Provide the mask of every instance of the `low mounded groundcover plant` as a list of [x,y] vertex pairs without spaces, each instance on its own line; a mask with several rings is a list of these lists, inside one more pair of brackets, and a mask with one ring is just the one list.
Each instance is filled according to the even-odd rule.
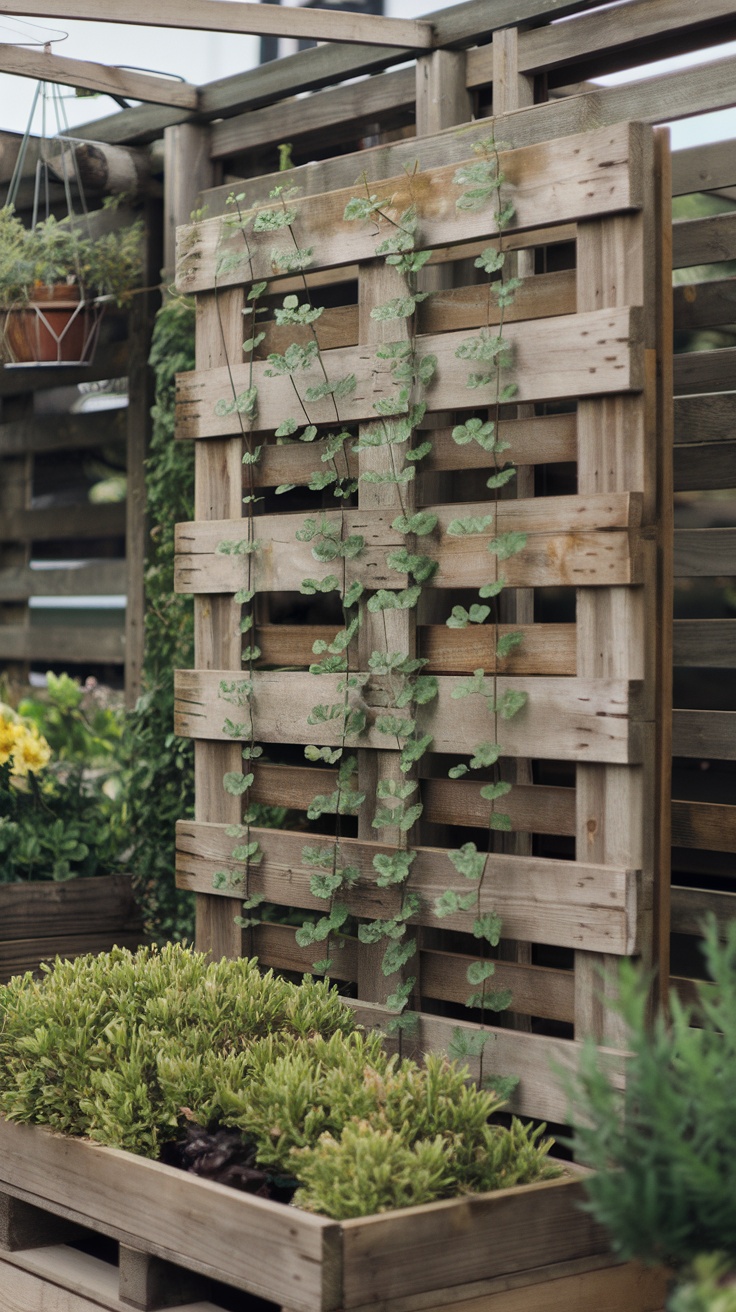
[[302,1208],[341,1219],[551,1178],[560,1170],[546,1158],[552,1141],[542,1139],[543,1130],[513,1119],[509,1128],[488,1122],[501,1105],[495,1095],[467,1083],[467,1069],[436,1054],[423,1066],[385,1054],[380,1035],[361,1031],[334,987],[308,977],[299,986],[260,969],[252,959],[212,962],[189,948],[170,944],[162,949],[122,950],[55,964],[41,979],[19,975],[0,990],[0,1112],[9,1119],[40,1124],[156,1159],[161,1158],[254,1193],[293,1201]]

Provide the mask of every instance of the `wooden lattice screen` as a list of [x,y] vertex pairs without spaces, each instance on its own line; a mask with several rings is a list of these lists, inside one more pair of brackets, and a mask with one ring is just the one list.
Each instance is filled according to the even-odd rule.
[[[477,1029],[478,1017],[463,1010],[467,964],[479,957],[470,911],[438,919],[434,899],[447,888],[468,891],[445,851],[473,839],[485,851],[489,808],[479,793],[490,772],[450,780],[447,767],[468,756],[494,723],[479,697],[452,698],[461,681],[480,666],[493,684],[497,626],[490,621],[454,630],[444,624],[454,604],[469,605],[494,571],[487,545],[493,534],[524,531],[528,544],[502,566],[518,600],[501,618],[525,638],[498,666],[496,688],[526,691],[527,706],[501,727],[503,778],[517,780],[504,802],[513,833],[493,836],[483,882],[482,908],[500,913],[504,932],[495,981],[513,990],[512,1015],[497,1018],[485,1068],[522,1077],[512,1103],[525,1114],[564,1120],[564,1101],[550,1076],[549,1061],[574,1062],[575,1039],[591,1033],[615,1048],[620,1042],[615,1016],[602,1008],[600,971],[625,954],[660,960],[666,979],[668,810],[666,665],[670,655],[667,508],[671,503],[666,358],[668,154],[666,136],[639,124],[624,124],[500,154],[514,219],[499,239],[493,206],[458,211],[454,164],[399,178],[369,180],[369,192],[392,198],[392,214],[416,199],[421,247],[435,250],[425,286],[437,289],[417,310],[420,350],[438,357],[421,436],[434,444],[416,479],[402,487],[363,480],[342,511],[330,492],[305,489],[336,424],[331,398],[304,405],[319,432],[312,443],[277,442],[274,429],[291,410],[289,378],[268,376],[264,356],[296,339],[299,331],[268,322],[258,361],[243,363],[244,311],[253,280],[266,279],[276,304],[300,282],[280,276],[273,252],[311,248],[310,282],[330,284],[329,306],[316,326],[328,378],[356,374],[356,390],[339,401],[340,419],[357,436],[375,416],[374,403],[395,391],[389,362],[375,357],[379,341],[398,337],[396,325],[371,318],[370,311],[398,293],[394,273],[374,251],[389,225],[342,221],[346,203],[364,187],[288,201],[296,216],[287,231],[248,231],[245,261],[242,234],[213,218],[181,231],[178,287],[197,294],[197,370],[180,378],[178,438],[196,439],[196,522],[178,527],[178,588],[195,596],[195,670],[177,674],[176,731],[195,740],[196,820],[178,825],[177,883],[198,893],[198,944],[219,955],[252,952],[277,969],[308,970],[321,948],[297,946],[292,923],[237,927],[246,874],[232,854],[244,799],[224,790],[223,774],[242,771],[241,746],[223,726],[237,717],[222,690],[243,678],[240,588],[256,587],[256,636],[261,655],[250,702],[257,742],[264,745],[246,801],[287,806],[300,814],[288,830],[254,829],[263,859],[247,871],[247,888],[281,907],[322,911],[301,853],[316,831],[329,846],[333,817],[307,825],[303,816],[313,795],[332,792],[336,770],[303,762],[303,746],[339,744],[335,723],[307,724],[313,705],[336,701],[339,674],[309,674],[313,641],[334,636],[340,621],[300,595],[300,582],[336,572],[294,535],[317,509],[343,535],[362,535],[365,549],[344,563],[343,587],[357,579],[371,593],[408,585],[386,559],[406,541],[391,525],[400,511],[430,506],[439,520],[420,546],[439,563],[417,609],[364,612],[360,634],[349,650],[350,669],[363,670],[374,649],[423,656],[440,684],[437,700],[417,709],[418,726],[434,740],[419,769],[423,815],[410,837],[417,852],[406,887],[419,894],[418,1033],[404,1048],[445,1048],[455,1028]],[[500,241],[529,272],[505,318],[516,392],[499,425],[523,495],[493,502],[485,487],[493,462],[479,444],[454,442],[451,429],[470,415],[488,415],[491,388],[468,390],[466,364],[454,354],[469,332],[495,322],[487,283],[451,287],[481,249]],[[352,696],[367,712],[367,728],[354,742],[359,786],[368,792],[357,818],[343,820],[339,847],[362,874],[345,898],[356,920],[390,919],[407,889],[376,886],[372,858],[405,839],[394,829],[373,827],[376,778],[397,778],[398,752],[374,724],[390,703],[386,679],[375,677]],[[376,949],[349,936],[331,950],[333,978],[351,985],[362,1019],[379,1023],[396,980],[382,976]],[[257,494],[256,551],[246,556],[217,548],[246,538],[243,498],[252,469]],[[354,477],[387,468],[391,447],[352,452],[352,441],[342,450]],[[478,535],[447,536],[450,519],[489,515],[494,522]],[[576,267],[548,266],[545,253],[574,242]],[[256,383],[258,414],[252,422],[231,403]],[[340,268],[359,266],[358,292],[340,279]],[[302,398],[314,377],[296,376]],[[261,452],[243,471],[243,452]]]

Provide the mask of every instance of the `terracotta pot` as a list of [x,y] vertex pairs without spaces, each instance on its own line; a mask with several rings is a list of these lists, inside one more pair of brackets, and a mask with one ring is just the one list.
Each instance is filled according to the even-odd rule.
[[99,315],[97,308],[80,301],[80,290],[77,285],[59,284],[49,287],[38,287],[27,306],[10,309],[5,313],[3,352],[7,364],[28,364],[89,363],[92,356],[96,339],[96,322]]

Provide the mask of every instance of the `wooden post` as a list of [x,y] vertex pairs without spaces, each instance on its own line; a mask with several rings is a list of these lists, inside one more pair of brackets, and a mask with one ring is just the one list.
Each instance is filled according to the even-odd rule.
[[205,1278],[145,1252],[131,1248],[121,1243],[119,1251],[119,1294],[121,1302],[142,1312],[153,1312],[206,1300],[210,1289],[209,1283]]
[[[579,224],[577,244],[577,311],[627,305],[644,306],[644,344],[648,351],[644,392],[604,400],[580,401],[578,407],[578,493],[629,490],[643,493],[643,525],[653,524],[656,513],[655,432],[657,413],[655,356],[656,338],[655,296],[648,290],[657,258],[654,229],[654,161],[651,138],[644,133],[641,172],[645,209],[634,214]],[[576,770],[577,860],[621,865],[641,871],[641,907],[651,909],[654,873],[654,790],[646,785],[654,776],[654,631],[654,554],[645,552],[643,586],[577,590],[577,677],[643,680],[649,720],[643,727],[644,759],[641,765],[578,765]],[[575,1038],[590,1036],[620,1047],[627,1040],[621,1019],[604,1001],[616,992],[617,959],[578,950],[575,960]],[[651,923],[641,914],[642,946],[645,963],[650,964]]]
[[[497,117],[534,104],[534,79],[520,74],[518,64],[518,28],[495,31],[492,42],[493,115]],[[502,594],[499,600],[499,615],[501,623],[531,625],[534,620],[534,589],[516,589]],[[534,466],[517,467],[515,480],[500,491],[499,496],[532,498],[535,490]],[[496,850],[522,855],[532,855],[532,833],[495,834],[494,845]],[[499,959],[530,965],[532,961],[531,944],[503,938],[499,945]],[[506,256],[506,273],[508,277],[528,277],[534,274],[534,251],[523,251]],[[518,758],[504,763],[509,782],[528,785],[533,782],[532,763],[530,759]],[[511,1014],[506,1017],[500,1016],[500,1024],[506,1021],[514,1028],[531,1030],[531,1018]],[[518,405],[508,412],[518,419],[534,417],[534,405]]]
[[[198,441],[195,446],[195,520],[240,519],[242,512],[242,437]],[[196,367],[199,371],[242,361],[244,288],[203,294],[197,297]],[[195,668],[241,671],[242,640],[240,630],[241,608],[230,595],[197,595],[194,600],[194,624]],[[240,799],[224,791],[223,774],[241,769],[241,749],[239,743],[195,742],[195,817],[199,820],[238,825],[242,810]],[[196,909],[196,949],[209,952],[216,958],[242,956],[244,936],[234,919],[240,906],[237,901],[198,893]]]
[[206,126],[184,123],[165,129],[164,134],[164,237],[163,278],[165,287],[173,278],[176,264],[176,226],[188,223],[192,212],[197,206],[202,192],[213,185],[214,177],[210,153],[211,129]]
[[[370,309],[406,292],[404,278],[394,269],[378,261],[359,268],[359,341],[374,349],[382,342],[408,335],[408,320],[381,322],[370,318]],[[358,834],[361,838],[402,847],[409,846],[411,838],[396,827],[373,828],[377,782],[383,778],[403,782],[417,777],[416,769],[404,776],[399,767],[399,752],[395,750],[360,750],[358,754],[360,789],[366,793],[366,800],[360,810]],[[394,610],[372,613],[363,605],[358,649],[360,669],[366,670],[371,651],[400,652],[410,658],[417,653],[416,610]],[[372,946],[362,945],[358,968],[358,993],[361,999],[383,1003],[396,986],[398,975],[384,976],[381,968],[386,943],[380,942]],[[359,483],[359,506],[361,510],[392,510],[397,514],[411,514],[416,505],[415,486],[413,481],[404,485]],[[388,445],[362,451],[359,456],[359,471],[397,472],[401,465],[403,448]],[[415,963],[418,969],[418,948]]]

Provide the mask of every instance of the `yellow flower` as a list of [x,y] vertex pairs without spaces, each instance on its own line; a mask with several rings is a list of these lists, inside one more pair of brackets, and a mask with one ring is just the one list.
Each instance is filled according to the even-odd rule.
[[10,761],[12,779],[19,779],[43,769],[51,758],[51,749],[34,724],[27,725],[8,707],[0,705],[0,766]]
[[22,730],[22,734],[13,751],[12,768],[13,777],[24,777],[29,773],[36,773],[46,766],[51,756],[51,751],[47,742],[39,733],[35,727],[27,729],[23,726],[19,726]]

